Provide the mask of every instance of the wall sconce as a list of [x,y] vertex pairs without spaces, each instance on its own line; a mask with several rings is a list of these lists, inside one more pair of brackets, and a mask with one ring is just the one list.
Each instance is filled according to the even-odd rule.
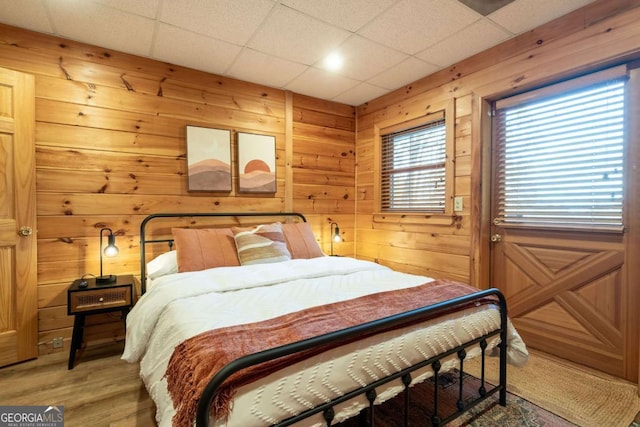
[[342,239],[340,235],[340,231],[339,227],[336,222],[331,222],[330,224],[331,240],[331,250],[330,255],[334,257],[334,251],[333,246],[334,242],[338,243],[342,242]]
[[[100,231],[100,276],[96,278],[96,284],[103,284],[114,283],[117,279],[117,275],[103,275],[103,254],[108,257],[112,257],[117,255],[119,251],[115,243],[115,236],[110,228],[102,228]],[[108,231],[108,242],[106,247],[102,251],[103,239],[103,231]]]

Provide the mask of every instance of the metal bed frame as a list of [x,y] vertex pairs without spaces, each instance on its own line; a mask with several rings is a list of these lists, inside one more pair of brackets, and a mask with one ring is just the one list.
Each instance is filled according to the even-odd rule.
[[[507,309],[505,297],[498,289],[492,288],[468,295],[330,333],[241,357],[229,363],[213,376],[203,391],[198,402],[196,420],[196,427],[208,427],[211,413],[210,406],[218,388],[228,377],[241,370],[271,360],[330,343],[345,343],[363,335],[369,335],[394,328],[399,328],[469,304],[474,301],[493,296],[500,311],[500,328],[462,344],[448,351],[425,360],[333,399],[273,425],[279,427],[289,426],[320,413],[328,426],[332,425],[335,415],[334,406],[364,394],[370,406],[360,413],[360,424],[366,426],[375,426],[375,400],[377,396],[376,389],[399,378],[404,386],[404,404],[403,425],[408,426],[409,403],[412,378],[412,372],[430,365],[433,371],[433,414],[430,421],[432,426],[440,426],[446,424],[495,394],[499,394],[498,402],[501,406],[506,406],[507,340]],[[145,253],[146,245],[153,243],[165,243],[172,247],[173,239],[146,239],[145,229],[150,221],[156,218],[209,217],[292,217],[306,222],[306,218],[301,213],[259,212],[244,212],[242,213],[161,213],[148,216],[142,221],[140,230],[141,248],[141,278],[142,294],[146,291],[146,276]],[[458,357],[459,383],[455,412],[441,416],[439,412],[439,400],[438,389],[442,360],[454,354]],[[464,362],[467,354],[467,349],[476,345],[481,348],[481,365],[480,386],[473,400],[469,401],[469,396],[463,397]],[[485,379],[485,362],[488,339],[499,335],[499,381],[497,385],[488,384]]]

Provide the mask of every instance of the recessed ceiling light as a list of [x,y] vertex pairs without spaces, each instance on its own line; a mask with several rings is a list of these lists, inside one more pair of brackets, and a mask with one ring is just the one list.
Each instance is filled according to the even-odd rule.
[[341,55],[338,53],[334,52],[325,57],[324,61],[324,65],[327,70],[332,71],[336,71],[342,68],[343,63],[343,59]]

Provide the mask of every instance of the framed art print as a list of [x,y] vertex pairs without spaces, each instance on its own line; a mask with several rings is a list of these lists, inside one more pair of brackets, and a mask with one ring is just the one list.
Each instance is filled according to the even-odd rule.
[[238,148],[238,165],[239,191],[249,193],[275,193],[277,190],[276,175],[276,148],[274,136],[245,133],[239,132],[237,140]]
[[232,188],[231,157],[231,132],[227,130],[191,126],[187,126],[187,151],[188,173],[188,191],[199,191],[230,192]]

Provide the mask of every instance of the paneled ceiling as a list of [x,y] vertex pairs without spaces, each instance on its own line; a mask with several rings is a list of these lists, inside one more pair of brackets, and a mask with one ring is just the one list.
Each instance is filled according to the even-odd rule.
[[[378,97],[588,4],[595,0],[0,0],[0,22],[10,25],[230,77],[356,106]],[[327,71],[324,60],[330,53],[339,53],[343,59],[343,67],[337,71]]]

